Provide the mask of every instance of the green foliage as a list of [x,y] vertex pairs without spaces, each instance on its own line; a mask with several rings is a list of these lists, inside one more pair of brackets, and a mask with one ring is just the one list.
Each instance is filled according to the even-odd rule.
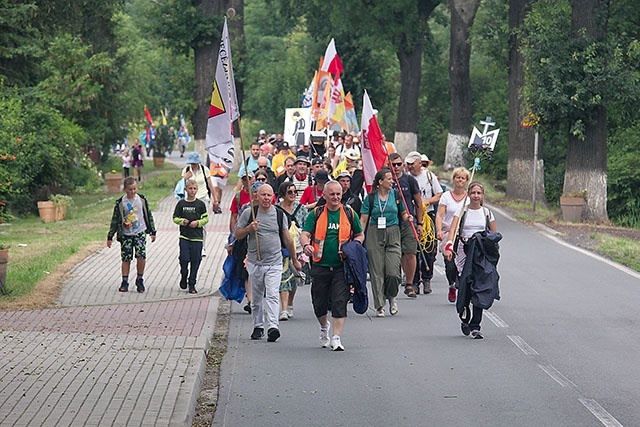
[[153,150],[153,157],[161,158],[166,156],[166,152],[170,149],[174,142],[171,138],[169,133],[168,126],[162,125],[159,130],[157,137],[154,143]]
[[74,187],[73,172],[84,155],[78,148],[88,140],[84,130],[61,116],[59,112],[42,101],[36,96],[23,97],[16,89],[6,88],[0,81],[0,140],[4,143],[0,158],[7,156],[6,160],[0,162],[0,181],[4,184],[0,193],[0,200],[4,200],[8,211],[17,214],[22,214],[34,208],[34,201],[47,199],[52,192],[61,193],[69,193]]
[[0,75],[5,76],[8,83],[13,84],[29,81],[34,67],[34,59],[41,57],[42,49],[41,33],[34,26],[30,25],[31,17],[37,9],[34,4],[7,0],[0,0]]
[[621,225],[636,228],[640,228],[640,199],[637,195],[640,187],[640,169],[638,165],[638,153],[637,136],[640,129],[640,124],[631,127],[611,136],[609,143],[608,171],[608,213],[613,220]]
[[541,125],[557,128],[564,128],[581,139],[584,135],[585,122],[590,120],[602,105],[608,105],[619,97],[626,97],[633,93],[637,98],[637,85],[633,84],[633,73],[628,64],[630,58],[625,50],[617,48],[613,39],[597,40],[586,35],[583,30],[578,34],[571,34],[571,9],[568,1],[559,1],[543,0],[535,3],[525,23],[526,36],[522,51],[526,59],[526,67],[527,81],[525,89],[525,98],[534,113],[541,116]]

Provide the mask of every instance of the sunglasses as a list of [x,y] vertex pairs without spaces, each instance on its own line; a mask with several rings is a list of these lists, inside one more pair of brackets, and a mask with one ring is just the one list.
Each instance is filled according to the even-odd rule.
[[256,180],[258,181],[265,182],[268,180],[265,178],[257,178]]
[[404,164],[402,163],[393,163],[391,164],[395,167],[400,167]]
[[296,195],[296,191],[294,190],[287,190],[286,194],[291,195]]
[[258,166],[258,168],[266,168],[269,166],[265,165],[260,165],[262,166]]

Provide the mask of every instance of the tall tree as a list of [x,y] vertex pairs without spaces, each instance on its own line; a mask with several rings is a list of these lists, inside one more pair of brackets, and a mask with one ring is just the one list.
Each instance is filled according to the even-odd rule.
[[[400,95],[398,106],[396,130],[394,140],[399,151],[404,154],[417,149],[417,134],[419,110],[418,103],[421,81],[422,60],[426,39],[429,34],[428,20],[431,14],[440,1],[436,0],[420,1],[416,2],[408,0],[404,2],[388,2],[384,2],[384,9],[378,9],[378,14],[380,27],[386,32],[391,42],[395,47],[400,66],[400,76],[401,80]],[[388,22],[390,16],[403,21]],[[379,14],[384,10],[384,16]]]
[[[507,195],[512,198],[528,200],[532,198],[533,186],[530,177],[534,176],[534,140],[537,129],[536,123],[529,123],[536,120],[535,116],[528,114],[522,95],[525,80],[524,73],[524,58],[520,50],[523,23],[526,15],[531,9],[532,0],[509,0],[509,27],[510,31],[508,44],[509,58],[509,134],[509,154],[507,170]],[[539,160],[536,166],[536,199],[545,201],[543,161]],[[522,126],[521,121],[527,116],[527,126]],[[541,150],[542,144],[540,143],[539,159],[542,159]]]
[[472,123],[472,92],[469,67],[471,52],[471,45],[469,39],[469,34],[481,0],[448,0],[451,18],[450,23],[450,58],[449,62],[450,84],[450,97],[451,107],[449,132],[447,138],[445,161],[445,168],[450,169],[454,167],[464,165],[464,150],[469,140],[469,134]]
[[[565,173],[564,193],[587,190],[587,202],[586,217],[590,220],[603,221],[608,220],[607,209],[607,176],[606,172],[607,164],[607,119],[606,108],[603,101],[594,103],[592,110],[582,117],[583,133],[574,132],[570,133],[568,142]],[[572,35],[578,46],[583,48],[590,55],[600,55],[604,58],[610,57],[606,47],[607,23],[609,15],[609,0],[571,0],[571,29]]]

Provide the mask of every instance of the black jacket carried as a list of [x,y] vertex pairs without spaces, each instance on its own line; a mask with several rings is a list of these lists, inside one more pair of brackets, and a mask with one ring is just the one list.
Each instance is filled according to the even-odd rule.
[[470,301],[476,308],[489,309],[492,305],[494,300],[500,300],[499,287],[499,275],[496,268],[499,258],[499,241],[503,238],[499,232],[488,231],[476,232],[465,244],[466,258],[462,273],[458,279],[458,295],[456,307],[458,313],[462,313]]
[[353,286],[354,290],[353,305],[354,311],[359,314],[365,313],[368,308],[368,296],[366,284],[368,266],[368,262],[366,250],[360,242],[350,241],[343,244],[341,248],[345,257],[344,262],[344,271],[345,281],[347,285]]

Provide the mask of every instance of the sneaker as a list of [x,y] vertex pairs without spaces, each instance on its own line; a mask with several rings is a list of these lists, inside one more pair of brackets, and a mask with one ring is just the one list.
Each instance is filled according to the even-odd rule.
[[145,288],[144,283],[142,278],[136,280],[136,286],[137,292],[142,293],[146,292],[145,291]]
[[484,338],[482,334],[479,330],[475,330],[471,332],[471,338],[474,339],[482,339]]
[[430,280],[428,280],[424,282],[423,288],[423,292],[424,294],[428,294],[432,293],[432,290]]
[[397,302],[395,298],[391,298],[389,301],[390,306],[389,311],[392,316],[397,314],[399,310],[398,311],[398,306]]
[[204,258],[207,256],[207,252],[206,252],[205,248],[203,248],[201,253],[201,257]]
[[246,302],[248,303],[243,307],[243,310],[249,314],[251,314],[252,310],[251,307],[250,302]]
[[180,282],[180,289],[187,289],[187,280],[186,278],[182,278]]
[[269,328],[267,335],[267,342],[274,342],[280,337],[280,333],[278,329],[274,327],[275,328]]
[[377,308],[376,317],[385,317],[385,311],[383,307],[378,309]]
[[451,303],[455,303],[456,301],[456,289],[454,286],[450,286],[449,288],[448,297],[448,301]]
[[128,282],[126,281],[122,281],[121,285],[118,290],[120,291],[118,292],[128,292]]
[[287,312],[289,318],[293,318],[294,317],[293,306],[288,306],[287,311]]
[[288,312],[285,310],[280,313],[279,318],[280,321],[287,321],[289,318]]
[[190,287],[188,293],[191,294],[196,294],[198,293],[196,289],[194,288],[196,287]]
[[256,327],[257,328],[254,328],[252,333],[251,335],[251,339],[253,340],[257,340],[261,339],[264,335],[264,330],[265,329]]
[[331,339],[331,344],[330,344],[332,352],[333,351],[344,351],[344,347],[341,342],[340,336],[336,335],[334,335]]
[[469,324],[462,322],[461,325],[461,330],[463,334],[463,335],[468,336],[470,335],[471,331]]
[[322,348],[324,348],[328,347],[330,343],[329,332],[330,328],[330,324],[326,324],[324,328],[320,326],[320,344]]

